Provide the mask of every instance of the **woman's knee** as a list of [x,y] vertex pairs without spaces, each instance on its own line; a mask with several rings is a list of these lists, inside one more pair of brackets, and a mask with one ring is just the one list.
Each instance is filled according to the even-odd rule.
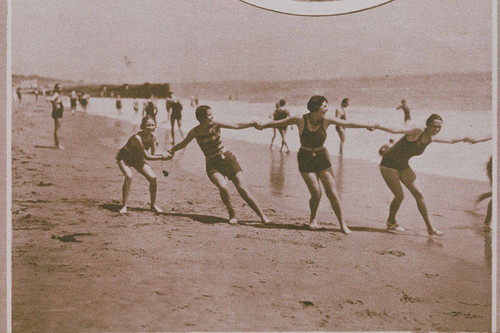
[[322,195],[321,191],[315,190],[311,191],[310,192],[311,196],[310,200],[317,201],[319,201],[320,200]]
[[151,185],[157,185],[157,180],[156,176],[152,176],[154,177],[148,177],[148,180]]
[[125,175],[124,182],[129,185],[131,184],[133,179],[131,174],[129,175]]
[[400,193],[398,193],[394,194],[394,198],[393,201],[395,202],[399,202],[399,203],[403,201],[404,199],[404,193],[402,192]]

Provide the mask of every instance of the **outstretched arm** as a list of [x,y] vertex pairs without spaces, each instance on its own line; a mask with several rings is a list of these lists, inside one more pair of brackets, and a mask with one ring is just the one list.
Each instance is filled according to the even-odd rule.
[[241,129],[245,129],[250,127],[254,127],[256,124],[256,122],[244,123],[229,124],[229,123],[214,122],[214,125],[220,128],[237,129],[235,130]]
[[176,145],[168,151],[169,153],[173,155],[175,152],[181,149],[182,149],[190,143],[195,137],[193,130],[191,130],[183,141]]
[[272,121],[264,124],[260,124],[260,127],[263,128],[272,128],[279,127],[287,125],[298,125],[298,124],[301,119],[302,118],[294,117],[291,117],[280,120],[274,121]]
[[334,118],[325,118],[327,125],[331,125],[332,124],[337,125],[348,128],[377,128],[379,124],[371,123],[360,123],[347,121],[336,117],[332,117]]
[[453,144],[463,142],[473,142],[469,141],[469,138],[465,137],[466,138],[456,139],[436,139],[434,138],[433,137],[432,142],[442,143]]
[[413,128],[409,127],[401,128],[398,127],[394,128],[392,127],[376,126],[376,129],[380,130],[393,134],[407,134],[421,132],[421,129],[417,128]]
[[172,157],[170,155],[156,154],[155,150],[156,142],[156,138],[154,138],[151,147],[151,153],[148,152],[144,147],[141,139],[138,135],[134,135],[132,140],[132,144],[137,147],[141,148],[144,159],[149,160],[166,160]]

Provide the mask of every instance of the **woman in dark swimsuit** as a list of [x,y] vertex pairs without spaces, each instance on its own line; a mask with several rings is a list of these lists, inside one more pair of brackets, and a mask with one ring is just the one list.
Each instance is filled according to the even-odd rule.
[[[334,116],[343,120],[346,120],[346,108],[347,108],[349,104],[349,100],[348,98],[344,98],[341,103],[340,109],[337,109]],[[339,154],[343,156],[343,147],[345,140],[345,130],[342,126],[336,125],[335,127],[340,139],[340,143]]]
[[235,156],[229,151],[225,149],[221,142],[220,133],[220,128],[239,129],[243,129],[251,127],[256,123],[242,123],[233,125],[218,122],[214,122],[210,106],[203,105],[196,108],[196,119],[201,123],[192,129],[184,140],[172,148],[169,153],[173,155],[176,151],[182,149],[194,139],[196,139],[202,151],[206,158],[206,171],[209,178],[212,182],[219,190],[221,198],[228,211],[230,224],[237,224],[235,212],[231,204],[227,184],[226,177],[232,182],[240,195],[250,207],[259,217],[264,224],[270,222],[269,218],[265,215],[256,200],[250,192],[244,185],[242,175],[242,170]]
[[[127,142],[125,146],[120,149],[116,157],[118,165],[125,177],[122,192],[123,205],[119,212],[123,214],[127,212],[127,203],[132,177],[131,167],[135,168],[138,172],[146,178],[150,184],[149,191],[150,189],[151,210],[157,213],[163,212],[156,204],[157,180],[152,168],[147,164],[146,160],[167,160],[172,157],[169,155],[164,155],[156,154],[156,148],[155,121],[148,116],[144,116],[141,122],[141,130],[132,136]],[[147,152],[151,149],[151,153]]]
[[[290,115],[289,111],[285,108],[286,100],[282,99],[279,99],[281,100],[277,103],[276,104],[276,109],[272,115],[272,119],[276,121],[279,120],[286,119],[290,117]],[[276,131],[277,129],[280,134],[282,139],[281,149],[280,147],[280,152],[282,151],[285,146],[288,154],[290,151],[285,138],[288,126],[285,125],[277,128],[273,128],[273,138],[272,138],[270,147],[272,150],[273,143],[276,136]]]
[[63,87],[58,83],[54,87],[54,93],[49,100],[51,104],[52,108],[52,113],[51,115],[54,120],[54,140],[56,149],[65,149],[60,143],[59,138],[59,133],[62,123],[62,119],[64,111],[64,107],[63,105],[61,92]]
[[459,139],[449,140],[444,140],[432,138],[440,132],[443,122],[442,118],[438,114],[433,114],[427,119],[425,128],[412,128],[396,129],[379,126],[378,129],[395,134],[405,134],[402,138],[393,145],[384,155],[380,165],[380,170],[385,182],[394,195],[394,198],[390,205],[389,216],[387,220],[387,229],[394,231],[405,231],[396,221],[396,215],[404,198],[401,182],[403,183],[414,197],[416,201],[418,209],[426,224],[429,235],[442,235],[443,233],[432,226],[422,192],[416,180],[416,176],[408,162],[411,157],[421,155],[431,142],[436,142],[452,144],[460,142],[464,142],[477,143],[481,140],[473,140],[467,137]]
[[174,126],[176,122],[180,133],[183,139],[185,138],[184,134],[182,130],[182,113],[183,107],[181,103],[177,97],[172,93],[174,92],[169,92],[167,102],[167,112],[169,112],[170,116],[171,129],[172,145],[175,145],[175,135]]
[[326,118],[325,115],[328,110],[328,102],[325,97],[316,95],[310,98],[307,108],[310,112],[300,117],[293,117],[278,121],[274,121],[258,126],[263,128],[272,127],[279,127],[285,125],[297,125],[300,137],[301,147],[297,155],[299,170],[309,190],[311,197],[309,201],[310,211],[310,222],[309,227],[314,229],[319,227],[316,216],[321,196],[321,188],[320,183],[323,184],[326,194],[330,202],[331,206],[339,221],[342,232],[349,235],[351,232],[343,219],[340,201],[336,190],[333,172],[331,164],[327,150],[323,145],[326,139],[328,126],[333,124],[351,128],[363,128],[372,129],[378,125],[372,124],[361,124],[350,122],[336,118]]

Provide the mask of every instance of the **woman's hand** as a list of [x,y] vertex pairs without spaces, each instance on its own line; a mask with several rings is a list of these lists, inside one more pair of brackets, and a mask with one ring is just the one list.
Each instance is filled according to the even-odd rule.
[[262,123],[258,122],[252,122],[252,126],[257,129],[259,130],[263,130],[263,126]]

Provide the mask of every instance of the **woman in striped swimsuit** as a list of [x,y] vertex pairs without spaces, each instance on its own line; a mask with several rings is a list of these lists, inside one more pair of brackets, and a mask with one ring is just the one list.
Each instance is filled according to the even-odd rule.
[[378,127],[376,128],[394,134],[405,134],[402,138],[393,145],[384,155],[380,165],[380,170],[384,180],[394,196],[390,206],[389,216],[387,220],[387,229],[391,231],[405,231],[396,221],[396,215],[404,198],[401,182],[403,183],[414,197],[416,201],[418,209],[425,222],[427,229],[429,235],[442,235],[443,233],[432,226],[422,192],[416,180],[416,176],[409,164],[410,157],[421,155],[431,142],[435,142],[452,144],[462,142],[476,143],[485,141],[491,139],[474,140],[466,137],[458,139],[443,140],[434,138],[440,131],[443,123],[442,118],[436,114],[432,114],[426,121],[426,128],[411,128],[407,127],[400,129],[394,128]]
[[346,121],[339,118],[326,118],[325,115],[328,110],[328,100],[323,96],[314,95],[308,102],[307,107],[310,112],[300,117],[293,117],[278,121],[275,121],[262,125],[263,128],[272,127],[279,127],[285,125],[297,125],[299,131],[301,146],[297,156],[299,169],[304,180],[309,190],[311,197],[309,201],[310,211],[310,222],[309,227],[313,229],[319,228],[316,218],[316,215],[321,196],[321,188],[320,183],[322,183],[327,196],[336,215],[339,221],[342,232],[349,235],[351,232],[343,219],[339,198],[336,190],[333,172],[327,150],[323,145],[326,139],[327,134],[326,129],[332,124],[352,128],[364,128],[371,129],[377,126],[374,124],[360,124]]
[[172,148],[168,153],[172,154],[188,145],[195,138],[206,158],[206,171],[208,176],[212,183],[216,185],[219,190],[221,198],[228,211],[230,224],[237,224],[236,215],[231,203],[227,185],[226,177],[234,184],[240,195],[245,201],[259,217],[263,223],[271,222],[263,212],[256,200],[247,188],[243,185],[242,170],[235,156],[229,151],[225,149],[221,142],[220,133],[220,128],[239,129],[243,129],[251,127],[255,125],[254,123],[241,123],[236,125],[214,122],[210,106],[203,105],[196,108],[196,119],[201,123],[192,129],[184,140]]

